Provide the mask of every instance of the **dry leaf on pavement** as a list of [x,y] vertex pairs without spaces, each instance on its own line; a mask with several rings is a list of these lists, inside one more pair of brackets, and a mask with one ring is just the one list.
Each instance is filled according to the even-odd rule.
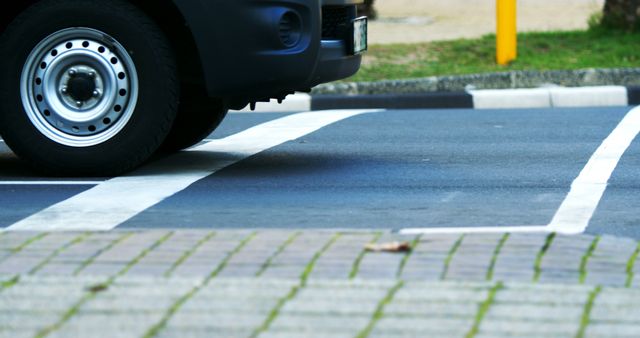
[[411,244],[408,242],[391,242],[387,243],[370,243],[364,246],[367,251],[382,252],[406,252],[411,251]]

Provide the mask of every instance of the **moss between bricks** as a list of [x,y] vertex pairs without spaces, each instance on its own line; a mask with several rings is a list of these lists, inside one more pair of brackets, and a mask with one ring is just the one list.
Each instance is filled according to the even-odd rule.
[[628,260],[626,270],[627,274],[627,278],[625,284],[626,287],[631,287],[633,280],[635,272],[634,270],[635,266],[635,262],[637,258],[640,253],[640,241],[637,245],[636,249]]
[[587,265],[589,260],[594,253],[601,238],[600,236],[596,236],[593,240],[588,249],[586,253],[582,256],[579,272],[580,270],[580,275],[579,280],[582,285],[586,281],[587,273]]
[[357,334],[356,338],[366,338],[370,335],[378,321],[384,316],[384,309],[393,299],[395,295],[404,285],[404,281],[398,281],[387,293],[383,299],[379,302],[373,315],[369,323],[361,332]]
[[68,310],[65,313],[59,320],[51,325],[44,328],[37,333],[35,337],[38,338],[42,338],[47,336],[61,327],[75,315],[83,305],[95,297],[97,294],[106,290],[112,285],[117,278],[125,274],[136,264],[141,260],[149,253],[166,241],[175,233],[173,232],[168,232],[149,247],[143,250],[131,261],[122,269],[120,271],[103,282],[89,287],[86,294]]
[[116,245],[133,235],[133,232],[128,232],[114,240],[104,247],[95,252],[94,254],[82,262],[78,268],[73,272],[73,276],[77,276],[87,267],[94,262],[96,258],[104,252],[108,251]]
[[168,322],[179,309],[200,290],[208,284],[212,280],[217,277],[220,272],[226,267],[230,260],[246,246],[257,234],[257,232],[252,232],[249,236],[245,237],[233,250],[229,252],[213,271],[200,283],[192,288],[175,302],[164,315],[159,322],[153,325],[143,336],[143,338],[151,338],[157,336],[160,331],[165,327]]
[[274,259],[278,256],[290,245],[301,235],[301,232],[295,232],[281,244],[271,256],[267,258],[259,270],[256,274],[256,277],[260,277],[271,265]]
[[593,308],[597,297],[601,293],[602,287],[597,285],[589,294],[587,301],[585,304],[584,310],[582,315],[579,329],[576,335],[576,338],[584,338],[586,331],[586,329],[590,322],[591,314]]
[[541,265],[543,260],[544,256],[552,244],[554,239],[556,235],[556,233],[552,233],[547,236],[547,237],[543,246],[538,253],[534,264],[534,271],[533,282],[538,282],[542,271]]
[[494,272],[495,266],[497,262],[498,257],[504,245],[508,239],[510,235],[509,233],[505,233],[501,238],[497,245],[491,258],[490,264],[488,270],[487,269],[486,279],[489,281],[493,279]]
[[450,249],[446,258],[444,264],[443,270],[440,277],[441,280],[445,280],[447,276],[450,264],[459,247],[461,246],[462,242],[464,239],[465,235],[463,233],[457,240]]
[[190,257],[194,254],[197,249],[207,242],[217,234],[214,232],[210,232],[202,238],[192,247],[181,255],[164,274],[165,277],[170,277],[175,270]]
[[[354,261],[349,275],[349,279],[353,279],[357,276],[360,266],[361,262],[366,254],[367,252],[366,248],[363,248],[360,252],[359,254]],[[377,232],[374,236],[374,238],[368,243],[371,244],[375,244],[381,238],[382,234],[381,232]]]
[[420,243],[422,236],[423,235],[419,235],[414,238],[414,239],[411,244],[411,250],[405,254],[400,263],[398,267],[398,269],[396,275],[397,278],[401,278],[405,267],[412,254],[417,247]]
[[275,307],[272,309],[267,317],[260,327],[259,327],[252,333],[251,338],[257,337],[262,333],[267,331],[278,316],[283,307],[290,301],[294,299],[301,289],[305,288],[307,284],[307,281],[317,262],[320,258],[340,237],[342,233],[337,233],[331,237],[327,243],[315,253],[312,259],[308,262],[299,279],[299,284],[294,286],[287,295],[278,301]]

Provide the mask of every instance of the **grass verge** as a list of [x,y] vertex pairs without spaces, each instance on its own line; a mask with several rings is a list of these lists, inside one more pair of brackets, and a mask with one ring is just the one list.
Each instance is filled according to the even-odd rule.
[[500,66],[495,64],[495,35],[489,35],[475,39],[463,39],[414,44],[371,45],[363,60],[361,71],[346,81],[376,81],[388,79],[401,79],[433,76],[456,75],[517,70],[548,70],[569,69],[638,67],[640,59],[640,32],[635,33],[598,28],[590,30],[558,32],[538,32],[522,33],[518,35],[518,59],[507,66]]

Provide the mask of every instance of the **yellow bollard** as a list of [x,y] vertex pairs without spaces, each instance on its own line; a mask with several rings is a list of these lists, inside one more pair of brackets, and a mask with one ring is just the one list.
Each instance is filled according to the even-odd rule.
[[517,58],[517,48],[516,7],[516,0],[497,0],[496,6],[497,10],[497,23],[496,56],[497,63],[500,65],[506,65]]

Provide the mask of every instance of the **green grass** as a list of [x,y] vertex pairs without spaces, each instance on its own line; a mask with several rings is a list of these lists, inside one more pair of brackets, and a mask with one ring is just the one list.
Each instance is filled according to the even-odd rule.
[[476,39],[464,39],[415,44],[371,45],[364,57],[363,65],[358,74],[345,81],[375,81],[389,79],[397,79],[507,71],[512,70],[545,70],[601,68],[640,67],[640,32],[632,33],[599,29],[582,31],[521,33],[518,37],[518,60],[507,66],[498,66],[495,62],[495,35],[489,35]]
[[498,282],[489,290],[488,294],[487,299],[478,305],[478,310],[475,317],[474,322],[470,330],[466,335],[465,338],[472,338],[476,337],[479,332],[482,322],[484,318],[495,301],[496,294],[505,287],[502,282]]
[[591,317],[591,313],[596,299],[602,290],[602,286],[596,286],[589,294],[587,301],[583,310],[583,313],[581,317],[581,322],[577,333],[575,337],[577,338],[581,338],[585,337],[587,327],[590,323]]
[[384,315],[384,310],[385,306],[389,304],[393,299],[395,295],[404,285],[404,281],[400,280],[389,290],[383,299],[379,302],[373,315],[371,319],[365,328],[360,332],[356,336],[356,338],[365,338],[369,337],[375,326]]
[[542,271],[542,266],[541,268],[542,261],[546,253],[550,247],[557,233],[551,233],[547,236],[544,244],[538,253],[535,260],[534,265],[534,271],[533,282],[538,282],[540,278]]
[[580,275],[579,280],[581,284],[584,284],[586,280],[587,276],[587,265],[589,260],[594,253],[596,249],[601,237],[600,236],[596,236],[590,245],[587,251],[583,256],[581,260],[580,267]]
[[495,267],[499,255],[504,245],[508,239],[510,235],[509,233],[505,233],[501,238],[494,250],[490,263],[488,270],[487,268],[486,279],[487,281],[491,281],[493,279]]

